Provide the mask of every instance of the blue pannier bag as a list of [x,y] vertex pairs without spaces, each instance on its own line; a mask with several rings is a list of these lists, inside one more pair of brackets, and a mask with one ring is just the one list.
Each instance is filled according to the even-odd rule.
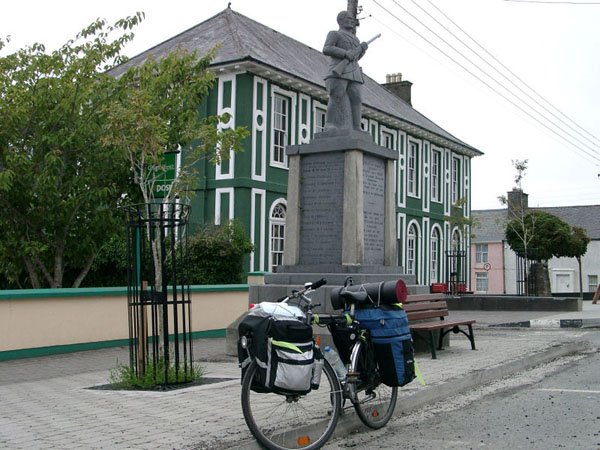
[[382,306],[355,310],[355,318],[359,321],[361,328],[369,329],[382,382],[391,387],[405,385],[415,379],[414,354],[414,347],[406,313],[401,307],[380,305]]

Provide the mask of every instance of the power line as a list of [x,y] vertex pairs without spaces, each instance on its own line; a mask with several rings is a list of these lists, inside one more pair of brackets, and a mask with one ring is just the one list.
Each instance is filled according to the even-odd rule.
[[551,4],[560,4],[583,5],[599,5],[600,3],[600,2],[588,2],[566,1],[554,1],[532,0],[503,0],[505,1],[519,3],[528,3]]
[[[468,62],[479,69],[482,73],[503,89],[545,120],[565,133],[570,137],[594,153],[600,154],[596,149],[591,147],[572,134],[565,130],[543,114],[538,111],[532,106],[518,97],[499,81],[491,75],[477,66],[466,56],[432,29],[404,7],[399,4],[397,0],[392,0],[397,6],[418,22]],[[451,32],[445,27],[444,27],[451,35],[470,50],[478,57],[499,73],[501,73],[475,51],[472,49],[459,38]],[[443,25],[430,14],[425,11],[428,16],[433,19],[441,25]],[[582,149],[579,149],[591,156],[590,153]],[[574,130],[575,132],[580,135],[581,134]],[[537,123],[541,123],[539,119]],[[534,117],[529,114],[532,118]],[[514,102],[512,102],[516,106]]]
[[[539,124],[548,130],[553,134],[562,139],[569,144],[583,157],[596,164],[600,161],[600,157],[589,152],[579,147],[535,116],[494,87],[463,64],[454,58],[429,39],[400,18],[377,0],[372,0],[376,5],[397,21],[406,27],[468,73],[494,92]],[[395,4],[420,23],[435,35],[442,41],[470,63],[473,64],[472,61],[427,26],[406,9],[393,0]],[[525,102],[522,102],[528,107],[539,114],[546,120],[556,126],[553,122]],[[487,77],[492,79],[496,83],[509,92],[507,88],[488,74],[482,71]],[[399,36],[398,32],[390,27],[388,27],[393,33]],[[587,155],[590,159],[580,153]],[[596,153],[593,149],[591,150]]]
[[[600,139],[582,127],[556,107],[510,69],[491,53],[482,45],[457,24],[430,0],[427,0],[433,7],[473,42],[496,62],[511,75],[553,109],[582,131],[600,143]],[[530,98],[559,121],[575,131],[573,128],[525,91],[520,88],[517,84],[492,65],[485,59],[463,42],[464,45],[466,46],[481,59],[500,74],[518,89]],[[590,139],[583,137],[594,145],[598,145]],[[448,30],[453,36],[462,42],[463,41]],[[425,11],[431,17],[442,26],[442,24]],[[414,0],[411,1],[422,9]],[[582,136],[581,133],[577,132]]]

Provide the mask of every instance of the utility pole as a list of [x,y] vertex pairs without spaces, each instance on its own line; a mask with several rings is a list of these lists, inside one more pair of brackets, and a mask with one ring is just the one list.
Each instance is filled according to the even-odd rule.
[[356,33],[356,28],[358,24],[359,23],[357,18],[358,14],[358,0],[348,0],[347,6],[347,10],[353,19],[355,24],[353,28],[354,33]]

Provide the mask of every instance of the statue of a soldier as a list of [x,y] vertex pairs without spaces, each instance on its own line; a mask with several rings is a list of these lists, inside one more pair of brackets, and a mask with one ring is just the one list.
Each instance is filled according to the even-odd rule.
[[358,64],[358,60],[362,58],[368,47],[368,43],[359,41],[355,34],[357,22],[348,11],[343,11],[338,14],[337,19],[339,30],[329,32],[322,52],[331,58],[329,70],[325,78],[326,87],[329,95],[329,99],[326,116],[326,129],[351,129],[360,130],[362,97],[362,86],[364,80],[361,68]]

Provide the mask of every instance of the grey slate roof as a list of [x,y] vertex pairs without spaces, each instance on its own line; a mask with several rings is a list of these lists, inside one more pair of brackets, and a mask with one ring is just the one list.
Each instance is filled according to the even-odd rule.
[[[554,207],[548,207],[528,208],[532,211],[543,211],[554,215],[560,218],[571,226],[577,226],[585,229],[589,237],[594,240],[600,240],[600,205],[584,205],[582,206]],[[498,242],[504,240],[504,232],[507,214],[507,209],[496,209],[494,210],[472,210],[472,216],[475,221],[472,231],[474,235],[472,243],[483,243]]]
[[[159,58],[178,48],[189,51],[197,50],[200,55],[205,54],[217,45],[221,46],[212,65],[216,66],[234,62],[253,61],[281,71],[301,79],[313,85],[324,89],[324,77],[328,69],[328,58],[320,52],[228,8],[219,14],[132,58],[126,63],[112,70],[113,75],[118,76],[128,68],[142,63],[150,55]],[[366,76],[363,92],[363,101],[364,105],[439,136],[476,155],[483,153],[458,139],[421,114],[404,101],[370,78]]]
[[498,242],[504,240],[504,232],[506,221],[507,209],[497,209],[493,210],[472,210],[471,215],[474,222],[472,229],[473,236],[472,241],[474,243],[489,243]]

